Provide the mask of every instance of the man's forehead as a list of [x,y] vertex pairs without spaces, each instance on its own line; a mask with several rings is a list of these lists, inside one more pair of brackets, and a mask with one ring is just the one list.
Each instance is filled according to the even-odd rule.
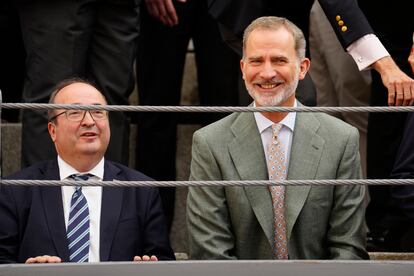
[[106,101],[103,95],[94,87],[88,84],[84,83],[73,83],[61,89],[56,95],[54,103],[62,102],[66,102],[82,104],[83,103],[94,104],[106,104]]
[[282,26],[278,27],[280,28],[258,28],[252,31],[248,38],[247,43],[248,44],[255,41],[259,40],[263,40],[266,41],[273,38],[279,41],[292,42],[294,42],[294,38],[292,33],[288,31],[289,30]]
[[285,27],[281,27],[277,29],[262,29],[264,28],[254,30],[249,37],[246,45],[245,54],[248,56],[260,55],[259,51],[260,52],[268,52],[266,53],[274,52],[275,55],[281,54],[283,52],[286,54],[291,54],[295,53],[295,44],[293,36]]

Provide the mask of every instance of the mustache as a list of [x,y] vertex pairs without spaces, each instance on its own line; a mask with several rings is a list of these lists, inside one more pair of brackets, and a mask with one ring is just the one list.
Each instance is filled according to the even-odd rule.
[[285,81],[281,79],[274,77],[276,78],[271,78],[273,79],[269,80],[258,81],[257,84],[269,84],[274,85],[272,84],[276,85],[284,83]]
[[83,126],[79,128],[79,133],[81,133],[81,134],[85,132],[92,132],[98,134],[100,133],[99,127],[98,129],[96,126],[89,126],[91,127],[85,126]]

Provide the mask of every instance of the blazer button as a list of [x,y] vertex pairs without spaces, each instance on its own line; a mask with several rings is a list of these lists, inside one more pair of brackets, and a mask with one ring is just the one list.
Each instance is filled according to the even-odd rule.
[[340,20],[339,22],[338,20],[338,25],[341,26],[345,25],[344,24],[344,21]]
[[342,26],[341,30],[342,32],[346,32],[347,30],[347,26]]
[[341,20],[341,16],[339,15],[336,16],[336,21],[337,21]]

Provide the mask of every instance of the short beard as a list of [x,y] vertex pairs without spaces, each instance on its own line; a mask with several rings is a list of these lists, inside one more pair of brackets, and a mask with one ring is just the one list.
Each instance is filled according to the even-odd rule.
[[269,106],[267,107],[276,106],[280,106],[290,97],[294,94],[295,94],[296,89],[298,86],[299,79],[300,78],[296,77],[291,85],[287,86],[284,90],[271,97],[263,97],[258,93],[256,93],[252,87],[246,84],[247,92],[248,90],[249,94],[254,100],[258,106]]
[[284,88],[284,90],[271,97],[261,97],[261,95],[260,94],[255,92],[253,88],[246,83],[246,90],[247,88],[249,94],[254,100],[258,106],[269,107],[277,106],[281,106],[289,98],[294,94],[298,85],[299,77],[297,74],[295,78],[292,83],[292,84]]

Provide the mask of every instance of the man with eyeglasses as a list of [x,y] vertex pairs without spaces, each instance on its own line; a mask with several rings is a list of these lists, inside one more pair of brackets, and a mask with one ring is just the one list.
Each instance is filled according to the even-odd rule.
[[[0,263],[16,263],[96,262],[103,261],[150,261],[174,259],[174,255],[170,246],[159,195],[157,188],[107,187],[79,186],[58,187],[38,186],[28,187],[2,186],[0,193]],[[58,155],[57,159],[36,164],[11,176],[12,179],[63,180],[96,180],[105,181],[118,180],[127,181],[152,179],[120,164],[105,160],[104,156],[110,139],[110,129],[107,111],[99,109],[95,110],[73,110],[48,110],[48,130]],[[49,103],[105,106],[107,103],[104,97],[92,84],[80,79],[72,79],[61,82],[51,96]]]

